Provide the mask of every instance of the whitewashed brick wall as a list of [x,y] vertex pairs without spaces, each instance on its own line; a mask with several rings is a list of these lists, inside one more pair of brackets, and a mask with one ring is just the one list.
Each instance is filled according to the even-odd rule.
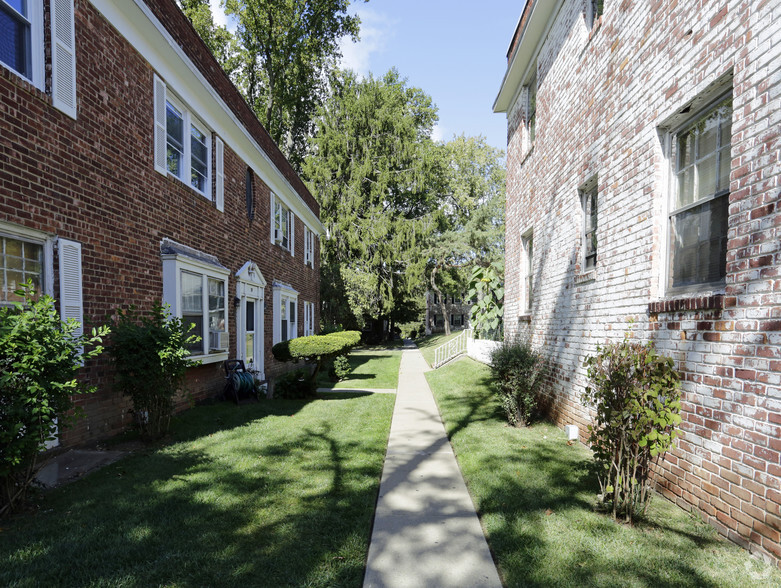
[[[566,0],[537,56],[538,85],[535,144],[530,147],[524,123],[525,92],[521,89],[508,114],[507,203],[505,329],[509,337],[528,334],[556,366],[548,386],[551,415],[561,424],[576,423],[583,433],[590,418],[578,399],[586,382],[583,361],[602,342],[619,340],[630,328],[633,337],[654,340],[658,348],[674,358],[684,377],[684,437],[659,474],[664,494],[681,505],[698,511],[724,535],[754,551],[781,561],[781,205],[781,0],[701,2],[605,0],[602,20],[587,30],[583,0]],[[731,75],[733,96],[732,154],[726,288],[676,300],[665,299],[660,277],[666,263],[664,210],[669,164],[664,151],[664,123],[718,80]],[[593,280],[581,271],[582,212],[578,188],[596,174],[598,178],[598,262]],[[521,235],[531,227],[534,232],[534,305],[530,316],[522,316]]]

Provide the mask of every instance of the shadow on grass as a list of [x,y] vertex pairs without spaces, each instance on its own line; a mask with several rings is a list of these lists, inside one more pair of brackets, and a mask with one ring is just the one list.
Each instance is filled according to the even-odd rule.
[[518,429],[508,426],[501,406],[489,387],[490,380],[484,368],[471,367],[469,360],[462,360],[428,376],[446,427],[479,514],[505,586],[557,587],[562,586],[676,586],[716,586],[696,565],[697,558],[704,558],[719,541],[667,522],[657,512],[632,529],[594,510],[598,484],[592,470],[590,454],[581,446],[568,446],[562,432],[550,424],[540,423],[528,428]]
[[[383,435],[378,442],[363,443],[354,435],[347,440],[324,419],[312,426],[285,428],[280,439],[268,439],[276,429],[259,424],[258,418],[293,416],[303,403],[293,401],[274,401],[250,408],[215,406],[194,415],[191,431],[177,439],[190,441],[131,457],[47,496],[40,513],[11,520],[0,535],[0,585],[145,585],[360,586],[382,460]],[[215,444],[229,444],[230,451],[215,451]]]

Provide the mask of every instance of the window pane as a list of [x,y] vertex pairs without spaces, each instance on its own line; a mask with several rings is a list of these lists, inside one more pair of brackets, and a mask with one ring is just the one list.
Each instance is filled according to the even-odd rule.
[[166,104],[167,128],[167,170],[178,177],[182,177],[183,142],[184,140],[183,129],[183,116],[169,101]]
[[247,333],[245,340],[245,349],[246,367],[251,368],[254,362],[254,341],[255,337],[254,333]]
[[694,202],[694,167],[688,167],[678,175],[678,181],[677,200],[675,205],[675,209],[685,206]]
[[719,166],[719,175],[718,190],[729,190],[729,179],[731,168],[731,152],[730,152],[729,144],[719,152],[719,157],[720,161]]
[[25,242],[8,237],[0,237],[0,302],[11,302],[23,300],[14,293],[22,284],[32,280],[34,291],[40,292],[43,281],[43,247],[39,244]]
[[246,301],[245,324],[245,328],[248,333],[255,331],[255,305],[254,301]]
[[[0,3],[0,60],[11,68],[27,78],[31,78],[30,40],[31,32],[29,23]],[[23,14],[27,11],[23,9],[22,3],[18,0],[11,1],[11,5]]]
[[706,126],[700,131],[697,150],[697,158],[701,159],[715,152],[718,146],[718,118],[711,117],[705,122]]
[[202,291],[202,276],[185,272],[182,272],[181,279],[182,313],[194,313],[203,314]]
[[186,346],[191,353],[198,354],[202,354],[204,351],[204,333],[203,328],[204,324],[202,311],[197,314],[189,314],[183,311],[182,316],[184,326],[193,325],[192,330],[187,334],[195,334],[201,339]]
[[697,164],[698,182],[698,199],[715,194],[717,190],[717,158],[715,153],[702,160]]
[[284,341],[288,340],[288,326],[287,321],[283,319],[281,323],[281,340]]
[[296,323],[296,303],[292,301],[290,303],[290,314],[289,318],[291,325]]
[[198,190],[202,192],[206,191],[207,166],[208,156],[207,140],[205,134],[203,133],[194,126],[191,126],[191,185]]
[[212,331],[225,331],[225,298],[224,293],[225,283],[221,280],[210,278],[208,279],[209,303],[209,329]]
[[671,262],[671,287],[682,287],[705,283],[718,283],[726,277],[726,257],[728,206],[729,198],[725,195],[672,217],[671,238],[672,257]]

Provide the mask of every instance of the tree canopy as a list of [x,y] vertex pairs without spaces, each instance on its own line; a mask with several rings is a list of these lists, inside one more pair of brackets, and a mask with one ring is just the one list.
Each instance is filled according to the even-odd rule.
[[342,37],[358,38],[360,18],[347,14],[350,0],[221,0],[227,15],[234,17],[237,24],[235,34],[214,24],[208,0],[179,0],[183,10],[274,140],[298,170],[305,154],[314,115],[327,93],[327,75],[335,68],[340,55],[339,42]]
[[430,97],[418,88],[410,88],[393,68],[379,79],[371,76],[362,80],[351,71],[337,71],[330,79],[331,94],[319,110],[309,156],[303,165],[303,174],[312,192],[318,197],[327,234],[321,249],[323,272],[321,283],[322,299],[328,303],[322,311],[327,321],[351,327],[362,326],[367,316],[404,320],[398,313],[409,306],[408,300],[422,292],[426,260],[421,254],[422,247],[434,228],[434,216],[440,184],[437,147],[430,136],[438,113]]
[[504,251],[505,168],[503,162],[503,152],[488,145],[483,137],[467,137],[460,135],[441,145],[440,158],[441,188],[439,213],[435,230],[428,240],[426,248],[428,284],[438,295],[440,311],[445,318],[445,329],[449,332],[447,297],[442,293],[463,294],[466,290],[474,267],[503,266]]

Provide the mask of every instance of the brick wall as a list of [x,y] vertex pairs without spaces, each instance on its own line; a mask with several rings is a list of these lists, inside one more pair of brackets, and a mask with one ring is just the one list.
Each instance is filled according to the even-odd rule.
[[[537,57],[538,86],[535,143],[530,146],[524,122],[524,89],[508,113],[506,284],[505,326],[508,336],[530,336],[555,365],[548,386],[549,410],[559,424],[578,423],[583,439],[590,416],[578,400],[586,382],[583,360],[601,343],[621,339],[627,331],[640,340],[654,340],[661,351],[672,356],[683,376],[683,438],[658,474],[662,492],[683,507],[696,510],[726,536],[757,553],[781,560],[781,282],[778,269],[781,261],[781,138],[781,44],[777,41],[781,2],[653,2],[605,0],[603,17],[592,30],[586,30],[583,1],[565,1]],[[731,84],[733,101],[729,220],[726,289],[665,299],[660,278],[666,264],[664,207],[670,165],[665,154],[663,124],[719,80]],[[578,189],[596,174],[598,178],[598,262],[594,274],[583,272],[581,242],[583,217]],[[530,316],[522,314],[523,287],[521,235],[534,228],[534,305]]]
[[[295,257],[270,242],[270,188],[254,176],[255,214],[251,222],[246,214],[245,179],[247,165],[225,144],[225,211],[217,211],[214,203],[175,178],[155,172],[153,158],[153,70],[140,55],[87,0],[76,0],[76,35],[78,118],[74,121],[52,107],[51,98],[0,66],[0,220],[82,243],[84,314],[86,323],[101,324],[120,307],[134,305],[145,310],[163,295],[160,243],[165,237],[215,256],[231,271],[227,293],[231,357],[236,353],[235,312],[236,272],[248,259],[257,263],[268,284],[265,291],[264,342],[266,372],[273,374],[280,369],[271,354],[272,321],[271,284],[274,279],[290,284],[299,292],[299,300],[316,302],[319,309],[319,249],[316,244],[314,269],[303,265],[303,221],[296,219]],[[87,415],[61,437],[65,445],[108,437],[130,424],[129,402],[112,390],[110,367],[106,355],[84,367],[83,376],[100,388],[97,394],[75,398]],[[206,63],[205,49],[172,0],[153,3],[191,55],[200,54],[198,63]],[[186,386],[195,401],[221,392],[223,381],[220,363],[189,369]],[[270,155],[316,215],[320,209],[275,148]],[[214,83],[230,104],[244,103],[224,81]],[[253,136],[265,133],[256,121],[247,123]],[[298,318],[299,331],[303,325],[303,310],[299,303]],[[210,77],[219,81],[219,73],[212,71]],[[178,406],[188,405],[185,396]]]

